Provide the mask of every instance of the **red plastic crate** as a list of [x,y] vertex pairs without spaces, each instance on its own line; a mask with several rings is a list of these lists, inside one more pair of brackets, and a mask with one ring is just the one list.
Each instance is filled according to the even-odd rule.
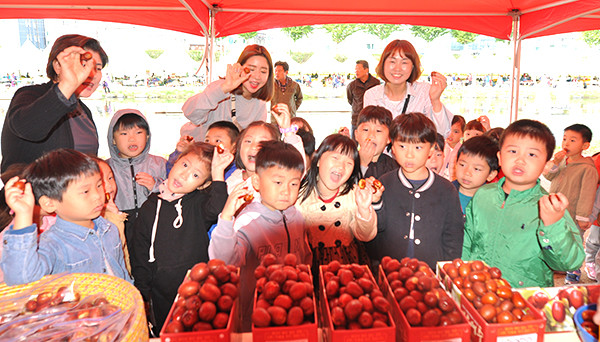
[[[325,291],[323,276],[325,265],[320,265],[320,291],[319,289],[322,324],[323,341],[332,342],[392,342],[396,341],[396,326],[390,312],[388,315],[390,326],[383,328],[360,329],[354,330],[345,330],[335,329],[332,322],[329,305]],[[374,278],[368,267],[363,265],[364,268],[377,288],[377,283]]]
[[[296,326],[263,327],[256,327],[252,323],[252,342],[258,342],[268,341],[271,342],[283,342],[287,341],[304,342],[318,342],[317,309],[316,304],[317,300],[314,289],[312,294],[314,310],[313,319],[313,323],[306,323]],[[255,308],[258,295],[255,288],[254,294],[253,309]],[[312,282],[312,275],[309,268],[309,272]]]
[[[194,332],[172,333],[165,333],[164,331],[167,325],[171,320],[172,315],[175,308],[175,304],[179,298],[179,294],[178,294],[161,329],[160,336],[161,342],[192,342],[196,341],[215,342],[227,342],[231,341],[231,334],[233,326],[233,321],[238,309],[239,301],[239,297],[235,299],[233,306],[229,314],[229,319],[225,329],[218,329]],[[189,276],[190,270],[188,270],[183,281],[190,280]],[[240,272],[238,267],[237,273]]]
[[463,341],[470,341],[471,329],[467,319],[457,303],[453,301],[461,316],[464,323],[446,326],[434,327],[412,327],[407,320],[405,315],[400,308],[398,303],[395,299],[384,271],[381,265],[379,267],[379,284],[380,288],[386,297],[390,302],[392,306],[392,316],[397,325],[397,329],[396,333],[397,341],[408,342],[433,341],[450,341],[454,342]]
[[[235,316],[239,300],[236,298],[235,302],[229,315],[228,323],[226,329],[219,329],[194,332],[172,333],[164,333],[167,323],[171,321],[171,317],[174,310],[175,306],[173,305],[161,330],[160,339],[161,337],[161,342],[193,342],[197,341],[212,342],[227,342],[231,341],[231,334],[234,316]],[[179,295],[178,295],[175,301],[177,301]]]
[[[437,265],[437,275],[442,279],[442,283],[446,286],[446,290],[450,292],[455,300],[458,302],[472,328],[471,335],[471,341],[484,342],[490,342],[504,339],[507,341],[532,341],[543,342],[546,323],[546,318],[527,301],[525,301],[528,310],[535,318],[535,320],[522,322],[516,322],[504,324],[497,323],[493,324],[487,323],[475,308],[471,302],[465,298],[463,299],[462,293],[446,274],[443,269],[443,265],[448,262],[439,262]],[[512,293],[519,293],[514,288]]]

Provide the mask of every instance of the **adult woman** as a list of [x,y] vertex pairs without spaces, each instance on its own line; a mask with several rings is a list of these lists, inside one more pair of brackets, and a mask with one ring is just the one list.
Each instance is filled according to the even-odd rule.
[[91,112],[78,98],[91,96],[100,83],[102,76],[102,69],[108,62],[108,57],[97,40],[80,35],[63,35],[56,40],[50,52],[46,69],[47,76],[51,79],[48,83],[24,87],[18,90],[13,97],[6,116],[2,132],[1,145],[2,153],[1,172],[5,171],[7,167],[15,163],[30,163],[46,152],[59,148],[72,148],[87,154],[96,155],[98,150],[98,136]]
[[451,122],[453,115],[445,108],[440,99],[442,93],[446,87],[446,79],[441,73],[431,72],[432,83],[416,82],[421,74],[421,65],[419,57],[412,44],[405,40],[395,40],[387,45],[376,68],[377,75],[385,81],[385,83],[371,88],[365,92],[363,102],[365,107],[369,105],[383,106],[392,112],[393,117],[410,112],[422,112],[435,123],[439,133],[445,136],[450,132]]
[[203,141],[208,127],[213,122],[224,120],[234,122],[243,129],[248,126],[251,122],[259,120],[266,121],[267,117],[267,103],[273,97],[273,67],[271,57],[268,51],[262,45],[248,45],[243,51],[234,65],[228,65],[225,78],[210,83],[203,92],[193,96],[186,101],[182,108],[184,114],[191,122],[184,125],[181,130],[181,135],[190,135],[197,141]]

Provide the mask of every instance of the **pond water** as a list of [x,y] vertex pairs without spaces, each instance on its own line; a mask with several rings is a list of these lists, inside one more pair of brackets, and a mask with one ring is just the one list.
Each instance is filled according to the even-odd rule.
[[[520,96],[520,110],[518,118],[528,118],[541,121],[548,125],[555,135],[559,147],[564,128],[574,123],[582,123],[588,125],[595,133],[590,152],[600,151],[600,121],[597,116],[600,112],[600,88],[596,87],[583,88],[578,86],[564,85],[554,88],[537,85],[530,87],[521,87]],[[179,137],[179,128],[187,121],[180,110],[185,99],[149,99],[140,97],[125,99],[112,98],[104,99],[98,93],[98,98],[84,99],[85,104],[92,110],[100,138],[100,157],[109,157],[106,132],[111,117],[117,110],[125,108],[136,108],[146,115],[149,121],[152,135],[151,154],[166,156],[172,152]],[[444,94],[444,104],[455,114],[463,115],[467,121],[486,114],[489,118],[493,127],[509,125],[510,87],[448,87]],[[321,140],[343,126],[350,127],[350,107],[345,97],[345,88],[323,91],[311,89],[304,91],[308,96],[301,105],[298,115],[305,118],[313,128],[318,146]],[[12,95],[0,95],[0,126],[1,126]]]

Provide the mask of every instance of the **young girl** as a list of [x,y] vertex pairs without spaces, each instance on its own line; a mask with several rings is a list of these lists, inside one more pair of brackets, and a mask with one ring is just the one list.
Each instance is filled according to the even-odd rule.
[[117,190],[117,186],[112,169],[106,161],[97,157],[92,157],[98,164],[102,177],[106,200],[104,209],[101,216],[114,224],[118,229],[121,241],[125,263],[127,270],[131,274],[130,258],[125,235],[125,222],[128,216],[127,213],[122,212],[119,210],[114,202]]
[[296,135],[297,126],[292,126],[290,116],[289,110],[286,104],[279,104],[273,107],[274,114],[280,128],[280,133],[274,125],[261,121],[257,121],[253,122],[245,129],[240,134],[236,146],[235,161],[237,169],[226,179],[227,185],[229,193],[237,185],[244,182],[256,200],[260,200],[260,194],[253,189],[251,182],[251,176],[255,174],[255,166],[256,156],[260,147],[260,142],[271,140],[280,140],[281,133],[283,136],[283,140],[292,145],[304,155],[304,147],[301,138]]
[[157,336],[164,322],[187,270],[197,263],[208,261],[208,246],[209,242],[207,232],[211,226],[215,222],[227,199],[226,185],[224,181],[224,171],[233,159],[233,155],[226,151],[218,153],[217,148],[205,143],[197,142],[189,146],[175,163],[167,179],[159,187],[159,193],[153,193],[142,206],[134,227],[134,234],[128,245],[130,251],[132,271],[136,286],[142,294],[144,300],[150,307],[149,320],[154,314],[155,320],[153,325]]
[[370,241],[375,237],[377,230],[377,217],[372,207],[371,203],[381,197],[382,189],[373,194],[370,179],[364,189],[355,186],[361,177],[360,168],[360,162],[356,143],[350,138],[340,134],[334,134],[325,138],[314,155],[310,168],[302,182],[300,193],[299,208],[305,218],[309,241],[313,255],[313,267],[335,260],[345,263],[369,264],[369,260],[364,247],[360,241]]
[[427,168],[428,168],[437,174],[441,174],[443,170],[444,156],[444,149],[445,147],[444,138],[441,134],[437,133],[436,143],[435,143],[433,152],[428,159],[426,163]]

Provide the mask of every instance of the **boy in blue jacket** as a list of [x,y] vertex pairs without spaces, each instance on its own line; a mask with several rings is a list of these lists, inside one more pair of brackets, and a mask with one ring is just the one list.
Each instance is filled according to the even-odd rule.
[[[116,276],[132,282],[125,265],[119,232],[115,225],[100,216],[104,206],[105,196],[102,178],[97,163],[89,157],[74,150],[61,149],[47,153],[25,169],[24,176],[27,181],[23,190],[16,183],[20,181],[17,176],[7,182],[5,193],[7,203],[15,213],[15,223],[6,230],[3,239],[4,246],[1,265],[7,285],[22,284],[38,280],[45,275],[67,272],[72,273],[102,273]],[[40,235],[38,244],[37,226],[32,221],[35,201],[45,212],[58,214],[56,223]]]

